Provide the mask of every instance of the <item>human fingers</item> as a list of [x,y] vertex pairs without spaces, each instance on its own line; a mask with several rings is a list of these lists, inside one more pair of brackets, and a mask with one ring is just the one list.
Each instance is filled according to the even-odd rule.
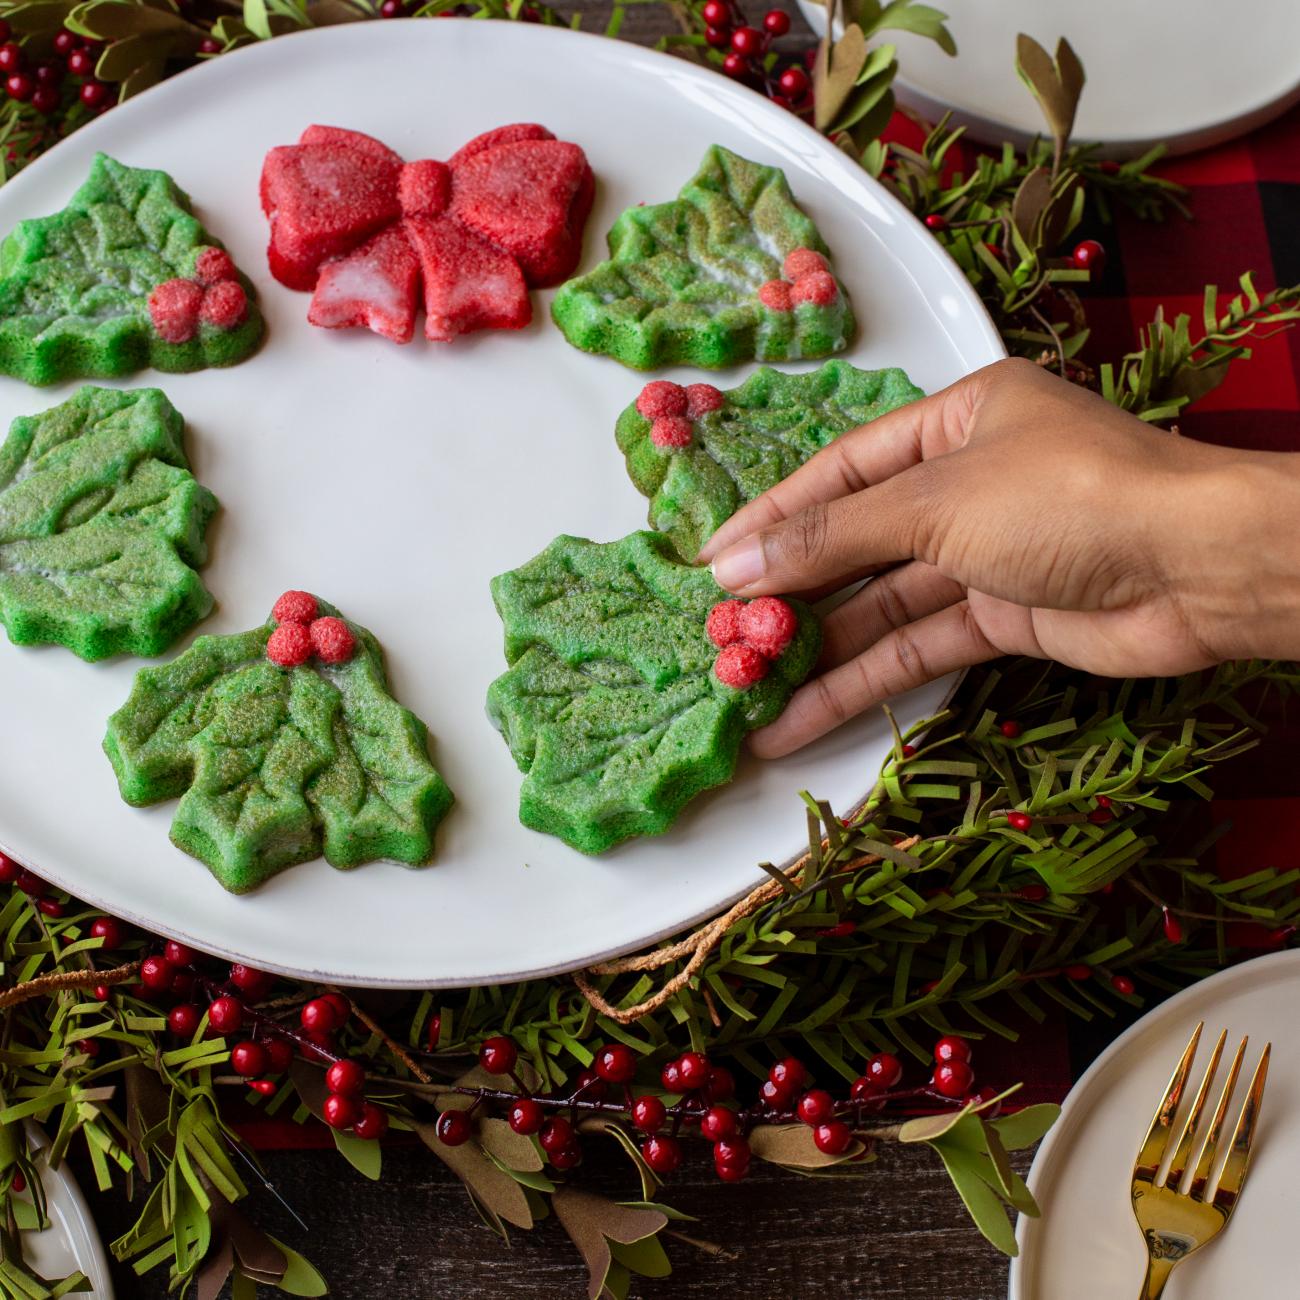
[[854,493],[898,474],[913,464],[959,446],[974,398],[974,385],[969,379],[936,394],[906,405],[841,436],[767,492],[745,506],[722,525],[700,551],[698,561],[705,564],[740,538],[789,519],[808,507]]
[[810,591],[854,578],[915,557],[924,532],[927,510],[936,497],[934,464],[914,466],[876,486],[827,502],[813,503],[789,518],[738,539],[713,557],[712,574],[720,586],[739,596]]
[[966,591],[961,584],[946,577],[932,566],[919,562],[912,562],[880,574],[822,619],[823,643],[820,666],[824,670],[843,664],[897,628],[916,622],[963,599]]
[[750,734],[750,749],[761,758],[776,758],[795,751],[880,702],[952,672],[999,656],[1003,651],[989,641],[971,612],[966,600],[893,631],[853,659],[806,683],[796,692],[780,717],[773,723]]

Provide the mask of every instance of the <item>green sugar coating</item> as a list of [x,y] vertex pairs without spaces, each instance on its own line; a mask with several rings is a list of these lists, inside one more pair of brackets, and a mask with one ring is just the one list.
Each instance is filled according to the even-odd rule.
[[641,371],[678,363],[716,369],[750,359],[770,361],[823,357],[845,349],[856,325],[843,284],[836,301],[824,307],[805,301],[790,311],[773,311],[758,301],[759,286],[782,276],[783,260],[794,249],[807,248],[830,255],[813,222],[797,207],[781,170],[754,163],[716,145],[709,147],[699,170],[674,201],[628,209],[617,220],[607,236],[611,259],[561,287],[552,303],[552,317],[570,342],[583,350],[610,356]]
[[[264,626],[238,635],[198,637],[192,647],[166,665],[140,670],[127,703],[110,718],[104,744],[125,801],[137,807],[180,796],[170,835],[174,844],[204,862],[227,890],[245,893],[282,869],[323,855],[334,868],[350,868],[380,858],[420,866],[432,857],[434,832],[454,798],[429,759],[425,725],[390,696],[379,646],[367,630],[348,622],[357,644],[351,660],[336,666],[312,659],[302,666],[284,669],[266,658],[266,644],[276,624],[270,620]],[[339,617],[335,609],[318,600],[319,614]]]
[[0,620],[14,644],[57,643],[90,661],[121,653],[150,656],[162,653],[179,635],[209,613],[214,602],[194,570],[206,561],[205,529],[218,503],[192,476],[183,447],[183,419],[159,389],[124,391],[87,386],[63,403],[36,416],[16,418],[0,450]]
[[807,374],[786,374],[767,368],[760,369],[738,388],[726,392],[724,405],[692,420],[692,443],[685,448],[659,447],[651,439],[652,421],[639,414],[634,401],[618,418],[615,434],[635,486],[650,499],[649,523],[670,536],[682,558],[692,562],[706,540],[737,510],[780,482],[838,436],[924,395],[899,368],[865,371],[840,360],[832,360]]
[[89,175],[65,209],[50,216],[21,221],[0,247],[0,371],[38,386],[78,377],[119,377],[149,365],[171,373],[236,363],[253,352],[265,329],[246,277],[239,278],[249,298],[247,318],[230,330],[202,322],[195,337],[184,343],[167,343],[155,332],[148,306],[149,293],[163,281],[194,276],[197,257],[207,248],[221,246],[189,211],[189,200],[165,172],[128,167],[97,153]]
[[718,651],[705,633],[710,609],[727,598],[706,569],[680,564],[665,535],[642,531],[606,545],[561,535],[527,565],[494,579],[491,590],[505,628],[505,654],[511,666],[488,690],[488,709],[525,777],[521,787],[520,818],[524,825],[555,835],[585,853],[599,853],[634,835],[663,833],[693,796],[731,779],[744,733],[773,721],[813,665],[820,646],[820,628],[808,607],[790,601],[800,621],[793,639],[760,682],[742,691],[722,684],[712,670]]

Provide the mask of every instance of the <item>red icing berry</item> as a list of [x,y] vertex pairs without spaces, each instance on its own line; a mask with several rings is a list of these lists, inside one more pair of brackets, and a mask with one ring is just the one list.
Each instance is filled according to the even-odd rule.
[[828,271],[827,259],[820,253],[810,248],[802,247],[794,250],[787,255],[783,264],[784,276],[793,281],[812,273]]
[[797,619],[792,608],[780,597],[762,596],[743,606],[739,613],[739,626],[743,641],[768,659],[776,659],[789,644],[797,629]]
[[791,297],[794,303],[808,302],[820,306],[826,306],[835,302],[839,292],[837,283],[832,275],[825,271],[815,271],[801,276],[796,280],[791,291]]
[[751,646],[737,642],[722,649],[715,660],[714,671],[719,681],[725,685],[737,689],[745,689],[759,682],[767,675],[769,664],[767,659]]
[[212,285],[225,280],[233,280],[237,278],[236,266],[226,250],[209,246],[197,259],[195,265],[195,278],[205,285]]
[[312,653],[312,642],[307,628],[298,623],[285,622],[276,628],[269,637],[266,649],[268,660],[282,667],[291,668],[304,664]]
[[791,295],[792,286],[787,280],[775,279],[764,283],[758,290],[758,296],[761,304],[773,311],[784,312],[792,310],[793,303]]
[[327,616],[315,620],[311,623],[308,634],[312,650],[321,661],[328,664],[341,664],[350,660],[355,650],[355,636],[341,619]]
[[649,383],[644,387],[636,402],[636,409],[644,417],[653,421],[664,416],[679,416],[687,414],[688,404],[688,390],[673,382],[665,380],[656,380]]
[[680,449],[689,446],[693,439],[693,431],[690,419],[684,416],[661,416],[654,420],[651,430],[651,440],[655,446],[665,449]]
[[315,597],[304,591],[290,590],[282,594],[273,607],[272,616],[277,623],[290,622],[309,624],[317,617],[318,609]]
[[710,612],[706,624],[706,633],[713,644],[721,649],[738,642],[742,639],[741,623],[741,613],[745,608],[744,602],[735,598],[717,603]]
[[228,279],[211,285],[204,291],[200,314],[204,321],[222,330],[230,330],[242,323],[247,315],[247,298],[243,287],[238,280]]
[[712,385],[705,383],[696,383],[687,386],[687,414],[692,420],[719,408],[724,404],[725,399],[723,393]]
[[166,342],[179,344],[191,340],[197,332],[200,311],[203,301],[203,290],[196,282],[186,279],[171,279],[157,286],[149,296],[148,305],[153,326],[160,337]]

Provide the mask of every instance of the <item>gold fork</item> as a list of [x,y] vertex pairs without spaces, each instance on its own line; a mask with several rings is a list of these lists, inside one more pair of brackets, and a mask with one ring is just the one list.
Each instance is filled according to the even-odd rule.
[[[1207,1196],[1226,1114],[1238,1078],[1248,1040],[1243,1038],[1232,1061],[1210,1125],[1193,1166],[1192,1156],[1206,1104],[1225,1044],[1226,1030],[1221,1032],[1177,1143],[1166,1177],[1158,1177],[1204,1026],[1202,1021],[1195,1030],[1174,1073],[1142,1145],[1133,1170],[1131,1192],[1133,1208],[1147,1247],[1150,1260],[1140,1300],[1158,1300],[1174,1267],[1222,1231],[1239,1199],[1247,1174],[1252,1143],[1266,1080],[1271,1044],[1265,1046],[1233,1133],[1231,1144],[1212,1196]],[[1194,1168],[1186,1189],[1182,1185],[1189,1164]]]

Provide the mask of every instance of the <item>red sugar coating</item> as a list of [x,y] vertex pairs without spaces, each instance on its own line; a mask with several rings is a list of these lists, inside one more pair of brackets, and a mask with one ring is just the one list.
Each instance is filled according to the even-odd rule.
[[310,624],[309,637],[312,650],[322,662],[329,664],[341,664],[351,659],[356,645],[355,637],[345,622],[335,617],[328,616],[317,619]]
[[304,664],[310,656],[312,649],[311,640],[307,629],[303,624],[295,622],[284,622],[271,633],[266,646],[266,654],[270,661],[282,667],[290,668]]
[[797,629],[798,621],[793,609],[780,597],[762,596],[745,605],[739,614],[739,627],[744,641],[769,660],[777,658],[791,641]]
[[802,247],[794,250],[786,256],[783,266],[784,275],[792,281],[810,273],[828,270],[828,262],[822,254],[810,248]]
[[200,312],[201,319],[223,330],[233,329],[246,319],[248,306],[245,292],[238,280],[229,279],[211,285],[204,291]]
[[148,305],[153,326],[161,338],[170,343],[185,343],[197,334],[200,308],[203,300],[203,288],[191,279],[174,279],[159,284],[150,294]]
[[735,689],[745,689],[762,680],[767,674],[770,662],[752,647],[742,642],[729,645],[720,651],[715,661],[714,672],[720,682]]
[[413,336],[416,295],[423,280],[427,338],[445,340],[481,328],[522,328],[531,318],[527,287],[559,282],[577,267],[583,226],[593,201],[594,181],[583,151],[534,124],[514,124],[476,137],[444,163],[425,159],[407,163],[380,142],[356,132],[315,126],[304,132],[298,145],[275,148],[265,158],[261,184],[262,205],[272,225],[268,258],[273,275],[289,287],[316,291],[308,318],[315,324],[331,327],[362,325],[403,343]]
[[802,275],[794,284],[791,295],[795,303],[807,302],[822,306],[830,305],[837,299],[839,291],[837,283],[832,275],[824,271],[818,271]]
[[636,401],[636,408],[639,414],[648,419],[654,420],[662,416],[684,416],[688,410],[688,391],[678,384],[665,380],[656,380],[646,384]]
[[719,602],[711,610],[706,621],[706,632],[711,642],[720,649],[740,641],[742,637],[740,626],[740,615],[745,606],[743,601],[736,599],[730,599]]
[[291,622],[307,625],[316,618],[318,610],[316,598],[308,592],[296,590],[289,590],[282,594],[273,607],[272,616],[278,623]]
[[791,284],[783,280],[772,280],[763,284],[758,291],[758,296],[761,303],[771,310],[783,312],[792,310]]
[[697,383],[686,386],[687,402],[687,413],[693,420],[721,407],[725,401],[723,393],[712,385],[705,383]]
[[693,440],[693,430],[691,421],[684,416],[661,416],[653,421],[650,436],[655,446],[666,449],[681,449],[690,445]]
[[237,279],[237,271],[233,260],[225,250],[214,247],[206,248],[195,261],[195,278],[205,285],[212,285],[222,281]]
[[351,253],[326,263],[321,269],[308,313],[309,323],[326,328],[363,326],[398,343],[408,343],[414,335],[420,267],[415,252],[398,227],[390,227]]

